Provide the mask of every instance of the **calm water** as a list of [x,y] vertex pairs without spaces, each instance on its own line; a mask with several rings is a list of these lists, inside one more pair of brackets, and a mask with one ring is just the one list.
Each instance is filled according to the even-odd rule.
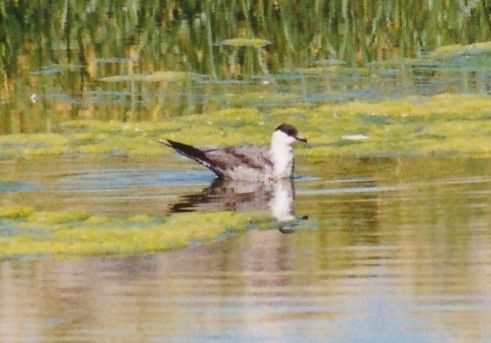
[[[301,161],[296,185],[296,215],[310,217],[291,234],[283,234],[277,230],[253,231],[214,243],[156,255],[121,258],[94,258],[79,260],[38,259],[0,262],[0,331],[6,341],[193,341],[214,340],[320,341],[435,342],[487,342],[491,340],[491,183],[489,159],[417,159],[334,159],[324,165],[309,165]],[[9,179],[6,169],[15,170],[17,182],[3,188],[0,198],[3,203],[10,201],[30,203],[40,197],[47,200],[32,206],[45,208],[76,207],[106,214],[121,215],[134,212],[165,215],[175,205],[206,189],[212,178],[209,173],[186,164],[180,166],[154,161],[91,161],[71,160],[60,163],[19,162],[7,169],[2,161],[1,179]],[[210,203],[206,211],[222,205]],[[109,176],[112,183],[103,187]],[[184,183],[182,175],[192,180]]]

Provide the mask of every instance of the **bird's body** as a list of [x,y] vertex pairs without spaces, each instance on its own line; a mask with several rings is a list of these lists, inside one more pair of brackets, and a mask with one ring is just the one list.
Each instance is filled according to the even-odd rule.
[[235,147],[219,148],[198,148],[168,139],[163,143],[175,149],[178,153],[194,160],[208,168],[221,178],[239,181],[263,182],[289,178],[293,177],[294,167],[294,158],[293,145],[298,140],[306,142],[305,138],[298,137],[297,131],[293,126],[286,124],[282,124],[275,130],[273,134],[270,148],[253,145],[248,145]]

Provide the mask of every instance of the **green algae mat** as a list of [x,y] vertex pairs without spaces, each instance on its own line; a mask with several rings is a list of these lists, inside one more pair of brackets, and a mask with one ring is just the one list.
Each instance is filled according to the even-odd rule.
[[87,213],[71,212],[37,212],[28,207],[11,205],[0,207],[0,259],[24,258],[50,256],[61,258],[108,255],[115,256],[122,256],[153,253],[185,247],[194,244],[215,240],[221,236],[253,229],[262,229],[270,227],[271,221],[266,216],[255,213],[231,213],[233,212],[175,214],[160,218],[141,215],[125,218],[111,218],[91,215]]
[[478,156],[489,156],[491,152],[491,95],[466,95],[442,94],[434,96],[417,96],[379,102],[350,102],[342,104],[327,104],[315,107],[299,104],[290,108],[277,108],[264,113],[256,109],[227,109],[201,115],[191,115],[183,117],[172,117],[156,122],[125,123],[117,121],[78,120],[61,123],[52,133],[32,134],[17,134],[0,136],[0,158],[31,158],[47,156],[83,156],[89,154],[119,157],[171,155],[172,151],[163,147],[152,139],[165,137],[200,146],[220,146],[253,143],[268,144],[272,130],[281,122],[288,122],[297,126],[301,132],[309,138],[309,144],[297,146],[297,155],[305,156],[312,162],[321,162],[330,156],[347,156],[364,157],[412,155],[417,156],[459,154]]

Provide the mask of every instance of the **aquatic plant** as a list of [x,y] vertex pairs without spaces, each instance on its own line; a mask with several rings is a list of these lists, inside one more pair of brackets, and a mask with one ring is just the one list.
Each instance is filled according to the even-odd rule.
[[0,259],[28,256],[48,256],[57,257],[80,256],[145,254],[185,247],[195,243],[216,240],[220,235],[230,234],[252,229],[271,228],[272,221],[262,213],[234,213],[230,212],[174,214],[166,217],[153,217],[145,215],[139,215],[127,218],[116,218],[93,216],[87,213],[73,212],[40,212],[28,207],[13,205],[0,207],[0,229],[8,226],[9,234],[0,236]]
[[[489,156],[491,152],[489,121],[491,102],[491,97],[487,95],[470,95],[442,94],[434,96],[414,96],[402,99],[373,102],[356,101],[339,104],[324,104],[316,107],[302,106],[278,109],[271,109],[270,113],[248,108],[234,108],[211,112],[207,115],[192,115],[169,118],[165,121],[128,123],[116,121],[78,120],[65,122],[58,127],[58,133],[44,134],[21,134],[0,136],[1,158],[41,158],[45,156],[72,156],[101,155],[110,157],[171,155],[173,152],[156,142],[154,138],[168,138],[200,146],[222,146],[254,143],[259,144],[269,144],[271,132],[279,122],[293,122],[309,139],[309,144],[298,146],[297,155],[306,156],[312,161],[320,161],[329,156],[383,156],[443,154],[459,154]],[[360,140],[345,138],[364,136]]]
[[238,38],[234,38],[232,39],[228,39],[221,42],[220,43],[220,44],[225,46],[240,47],[247,47],[262,48],[270,44],[271,44],[271,42],[267,40],[263,39],[256,39]]

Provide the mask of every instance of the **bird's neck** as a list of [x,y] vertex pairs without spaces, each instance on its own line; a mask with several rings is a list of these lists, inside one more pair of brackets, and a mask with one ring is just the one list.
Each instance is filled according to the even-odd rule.
[[270,151],[274,169],[274,175],[275,179],[279,179],[290,178],[293,176],[294,168],[294,157],[293,146],[285,144],[277,143],[276,144],[273,140]]

